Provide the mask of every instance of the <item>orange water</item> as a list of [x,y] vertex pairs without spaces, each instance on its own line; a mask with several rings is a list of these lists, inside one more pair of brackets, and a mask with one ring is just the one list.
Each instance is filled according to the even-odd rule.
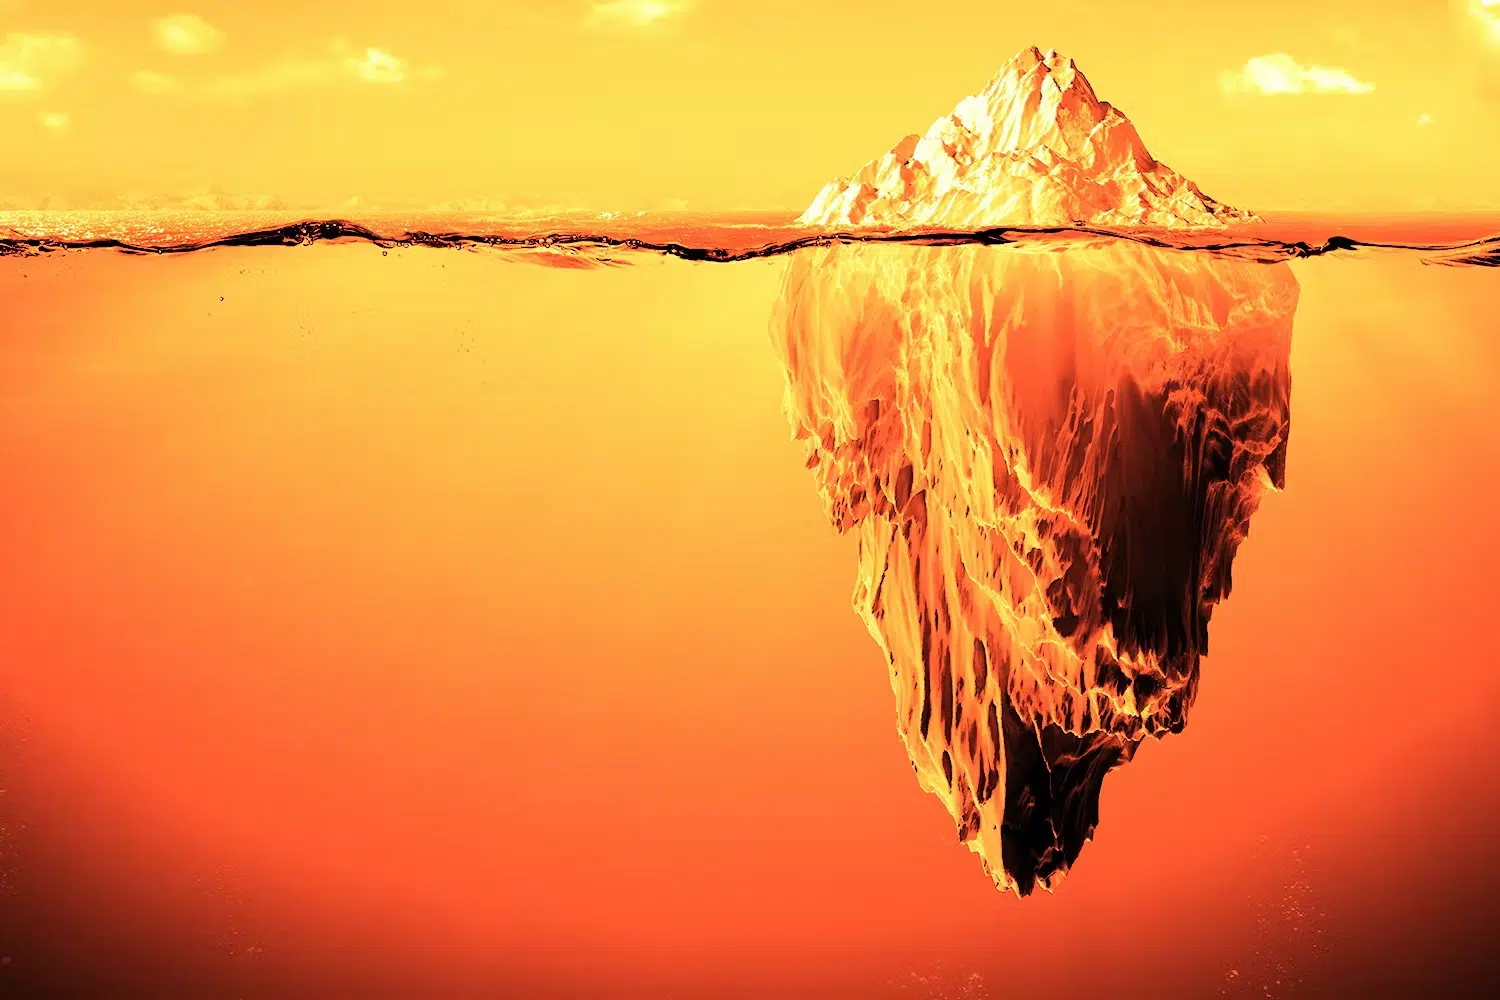
[[1500,326],[1493,270],[1428,267],[1398,256],[1300,261],[1288,489],[1265,500],[1235,565],[1235,592],[1214,617],[1202,688],[1186,732],[1149,746],[1105,783],[1100,831],[1058,894],[1019,901],[994,891],[936,799],[919,790],[897,736],[885,664],[849,605],[854,543],[829,529],[780,409],[782,381],[765,329],[783,265],[652,262],[617,270],[561,271],[457,252],[330,246],[288,250],[224,250],[167,260],[86,254],[0,260],[0,479],[9,497],[0,537],[0,704],[4,870],[0,986],[21,995],[250,997],[1271,996],[1436,995],[1496,974],[1489,933],[1500,918],[1494,712],[1500,692],[1493,628],[1500,533],[1491,508],[1500,482]]

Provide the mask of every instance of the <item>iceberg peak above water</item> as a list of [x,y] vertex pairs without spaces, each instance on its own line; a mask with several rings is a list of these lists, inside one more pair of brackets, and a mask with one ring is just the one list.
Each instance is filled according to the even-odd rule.
[[1072,58],[1032,47],[1012,57],[977,95],[966,97],[921,136],[911,134],[851,176],[827,183],[797,221],[803,225],[891,228],[933,227],[976,229],[1003,226],[1093,225],[1223,229],[1228,225],[1261,221],[1255,215],[1223,204],[1150,154],[1135,127],[1120,110],[1100,99]]

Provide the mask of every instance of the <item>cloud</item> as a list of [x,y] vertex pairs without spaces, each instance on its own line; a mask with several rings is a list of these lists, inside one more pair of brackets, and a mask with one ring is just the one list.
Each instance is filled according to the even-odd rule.
[[1425,128],[1432,124],[1433,120],[1432,115],[1425,113],[1421,113],[1416,120],[1416,127],[1421,128]]
[[154,22],[153,33],[159,47],[169,53],[181,55],[194,55],[207,53],[219,48],[223,41],[222,32],[195,14],[180,13],[163,17]]
[[74,35],[57,32],[23,33],[12,32],[6,35],[0,45],[0,91],[27,93],[45,90],[63,77],[75,71],[83,61],[83,46]]
[[1284,95],[1329,94],[1362,95],[1374,92],[1375,84],[1358,79],[1346,69],[1314,65],[1304,66],[1285,52],[1250,58],[1238,71],[1224,74],[1221,83],[1226,93],[1248,93],[1272,96]]
[[317,86],[343,84],[389,87],[401,85],[413,78],[432,79],[442,74],[435,68],[411,69],[406,61],[383,49],[368,47],[356,50],[341,40],[331,43],[326,57],[287,59],[246,72],[216,75],[197,81],[189,81],[153,71],[142,70],[130,75],[131,84],[141,92],[157,96],[175,94],[187,99],[212,102],[237,103]]
[[692,6],[692,0],[591,0],[585,19],[585,24],[591,27],[625,27],[644,28],[684,13]]
[[1469,0],[1468,5],[1470,15],[1477,23],[1483,37],[1492,44],[1500,46],[1500,0]]
[[65,112],[43,112],[38,117],[40,124],[49,131],[58,133],[66,131],[71,127],[71,116]]
[[404,61],[382,50],[370,46],[361,57],[346,57],[344,63],[345,69],[364,82],[379,84],[397,84],[403,82],[406,77],[406,69]]

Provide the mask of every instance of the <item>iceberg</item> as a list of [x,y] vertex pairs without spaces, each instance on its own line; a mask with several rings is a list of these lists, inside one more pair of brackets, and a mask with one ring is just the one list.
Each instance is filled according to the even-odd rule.
[[1265,265],[1106,239],[1060,251],[1023,245],[931,247],[853,243],[798,252],[788,265],[771,329],[787,375],[785,409],[833,524],[859,540],[854,604],[885,657],[896,702],[897,726],[922,787],[939,796],[995,883],[1020,895],[1056,887],[1096,828],[1103,776],[1132,757],[1142,740],[1182,730],[1196,693],[1213,607],[1230,593],[1232,560],[1263,493],[1283,485],[1289,424],[1290,343],[1298,286],[1287,264]]
[[1254,215],[1218,202],[1180,174],[1153,158],[1125,114],[1099,98],[1072,59],[1032,47],[1009,60],[979,94],[966,98],[921,136],[911,134],[851,176],[828,183],[798,219],[800,225],[825,229],[938,227],[965,230],[1011,226],[1136,226],[1213,229],[1260,220]]

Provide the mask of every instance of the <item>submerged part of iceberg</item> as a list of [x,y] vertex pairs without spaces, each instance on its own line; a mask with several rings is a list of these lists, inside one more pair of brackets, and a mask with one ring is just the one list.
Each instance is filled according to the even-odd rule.
[[1232,559],[1264,489],[1283,485],[1288,428],[1290,337],[1299,288],[1289,269],[1108,241],[1063,252],[969,246],[936,249],[857,243],[798,252],[789,263],[772,328],[788,376],[786,410],[835,526],[858,534],[859,564],[853,603],[887,658],[901,733],[922,786],[940,797],[997,884],[1021,894],[1056,886],[1096,827],[1101,783],[1108,770],[1130,759],[1141,739],[1181,730],[1194,699],[1213,606],[1230,592]]
[[1257,217],[1219,202],[1182,175],[1154,159],[1126,115],[1099,98],[1072,59],[1032,47],[1010,59],[979,94],[963,99],[950,114],[936,121],[923,136],[911,135],[848,178],[827,183],[797,222],[819,228],[859,227],[975,229],[1006,226],[1094,225],[1223,228],[1228,224],[1258,221]]

